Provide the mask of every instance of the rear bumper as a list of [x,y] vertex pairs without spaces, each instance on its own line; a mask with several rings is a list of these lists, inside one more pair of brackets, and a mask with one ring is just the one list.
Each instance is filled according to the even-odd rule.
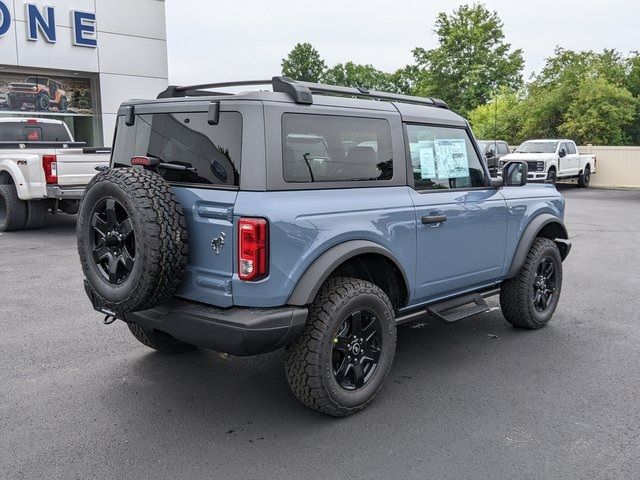
[[[255,355],[274,351],[292,342],[300,333],[306,322],[308,311],[306,307],[289,306],[266,308],[233,307],[228,309],[222,309],[196,302],[176,298],[155,308],[139,312],[121,314],[116,316],[128,323],[137,323],[148,329],[153,329],[165,332],[184,342],[204,348],[239,356]],[[114,312],[102,309],[95,301],[88,285],[85,280],[85,290],[96,310],[113,317]]]
[[84,194],[85,188],[84,186],[71,186],[67,187],[55,185],[47,185],[47,198],[60,199],[76,200],[80,200]]
[[235,307],[228,309],[220,309],[199,303],[176,299],[155,308],[141,312],[123,314],[125,322],[135,322],[147,328],[163,331],[182,341],[204,348],[239,356],[253,355],[270,352],[288,344],[300,333],[306,321],[308,312],[307,308],[285,306],[276,308],[251,308]]

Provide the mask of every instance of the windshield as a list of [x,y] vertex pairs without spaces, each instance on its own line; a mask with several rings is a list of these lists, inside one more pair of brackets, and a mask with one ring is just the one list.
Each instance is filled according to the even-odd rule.
[[558,142],[545,142],[527,141],[520,145],[515,151],[515,153],[555,153]]

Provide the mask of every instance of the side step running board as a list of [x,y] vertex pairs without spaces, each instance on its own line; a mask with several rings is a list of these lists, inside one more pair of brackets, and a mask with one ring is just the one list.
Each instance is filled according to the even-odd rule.
[[490,308],[484,299],[479,293],[467,295],[455,299],[442,302],[432,305],[427,308],[427,312],[439,319],[450,323],[479,314],[487,312]]
[[411,313],[397,318],[395,323],[402,324],[418,319],[428,313],[440,320],[449,323],[464,319],[469,317],[490,311],[494,309],[486,303],[485,298],[499,293],[499,289],[492,290],[480,293],[476,292],[440,302],[427,306],[425,310]]

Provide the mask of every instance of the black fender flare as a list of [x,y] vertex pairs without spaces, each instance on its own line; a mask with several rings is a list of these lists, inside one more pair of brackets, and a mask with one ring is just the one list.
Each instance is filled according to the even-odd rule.
[[312,303],[319,290],[328,277],[336,268],[349,259],[362,254],[372,253],[379,254],[391,260],[402,274],[408,292],[409,290],[408,278],[398,259],[386,248],[374,242],[365,240],[354,240],[339,244],[330,248],[313,261],[298,281],[287,302],[288,305],[303,306]]
[[568,240],[568,232],[563,222],[557,217],[548,213],[544,213],[537,216],[531,220],[525,229],[520,240],[514,255],[509,269],[506,278],[512,278],[519,272],[535,239],[544,227],[551,224],[556,224],[558,227],[557,233],[553,239],[557,243],[559,244],[562,258],[563,261],[568,254],[572,244]]

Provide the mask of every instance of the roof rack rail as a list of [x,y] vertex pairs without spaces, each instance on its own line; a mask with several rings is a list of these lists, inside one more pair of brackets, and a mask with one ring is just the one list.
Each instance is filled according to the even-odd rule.
[[330,94],[400,102],[432,106],[440,108],[449,109],[448,105],[443,100],[429,97],[421,97],[371,90],[361,87],[349,87],[329,85],[294,80],[285,76],[276,76],[269,80],[255,80],[215,83],[186,86],[171,86],[159,94],[157,98],[169,98],[195,96],[229,95],[229,92],[214,92],[206,89],[243,86],[271,85],[274,92],[287,93],[296,103],[307,104],[313,104],[313,93],[324,94]]

